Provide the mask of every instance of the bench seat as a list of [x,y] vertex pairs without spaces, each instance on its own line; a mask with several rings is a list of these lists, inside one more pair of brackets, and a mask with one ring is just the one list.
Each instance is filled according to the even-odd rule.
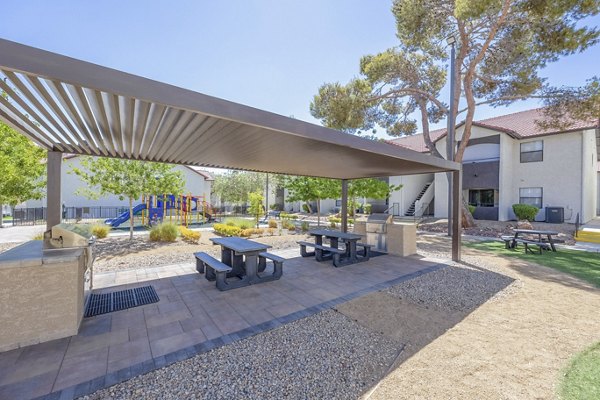
[[[300,245],[301,253],[302,257],[309,257],[314,255],[317,261],[323,261],[330,258],[332,255],[334,265],[336,266],[340,265],[341,255],[346,254],[346,249],[340,249],[323,245],[319,245],[314,243],[303,241],[296,242]],[[316,251],[312,252],[307,252],[305,247],[314,247]]]
[[197,269],[199,273],[204,273],[207,280],[211,281],[216,280],[216,285],[219,290],[227,290],[228,286],[226,281],[227,273],[231,272],[233,268],[216,259],[207,253],[203,252],[194,253],[197,263]]
[[524,244],[525,249],[525,253],[530,252],[528,253],[534,254],[533,250],[528,247],[531,245],[539,246],[538,247],[539,254],[542,254],[542,250],[548,250],[552,249],[550,243],[546,242],[541,242],[525,239],[518,238],[514,240],[516,243],[520,243]]
[[271,253],[263,252],[258,254],[258,268],[259,272],[265,271],[266,265],[266,260],[268,259],[272,261],[274,266],[274,270],[272,276],[274,280],[279,279],[282,275],[283,263],[286,259]]
[[363,252],[362,257],[363,255],[363,260],[361,261],[368,261],[371,255],[371,247],[373,247],[374,246],[369,244],[357,242],[356,244],[357,248],[362,247],[363,247]]

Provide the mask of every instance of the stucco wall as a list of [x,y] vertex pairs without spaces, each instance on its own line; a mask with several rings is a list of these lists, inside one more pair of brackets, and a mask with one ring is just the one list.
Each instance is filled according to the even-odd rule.
[[[504,172],[512,175],[512,182],[505,186],[501,186],[500,195],[503,199],[501,212],[510,219],[515,218],[511,205],[519,202],[519,188],[543,187],[543,206],[565,207],[565,222],[574,222],[577,213],[581,211],[582,181],[582,132],[576,132],[564,134],[554,135],[518,141],[511,139],[507,148],[510,152],[509,156],[501,159]],[[537,140],[543,140],[543,162],[520,163],[520,144]],[[544,210],[541,210],[538,219],[544,219]]]
[[[128,199],[119,200],[118,196],[112,195],[104,196],[96,200],[89,199],[82,195],[76,193],[77,189],[87,186],[78,176],[71,172],[73,167],[77,168],[81,167],[80,157],[74,157],[63,160],[61,176],[62,195],[62,202],[68,207],[118,206],[128,206]],[[183,194],[202,195],[206,196],[208,202],[210,198],[211,186],[212,181],[206,181],[203,176],[192,170],[186,166],[177,165],[173,167],[183,173],[185,181],[185,189]],[[25,202],[24,207],[46,207],[46,198],[40,200],[32,200]]]
[[597,173],[597,158],[596,135],[595,130],[587,130],[582,132],[582,191],[581,218],[582,222],[587,222],[593,218],[596,214],[597,196],[597,181],[596,177]]

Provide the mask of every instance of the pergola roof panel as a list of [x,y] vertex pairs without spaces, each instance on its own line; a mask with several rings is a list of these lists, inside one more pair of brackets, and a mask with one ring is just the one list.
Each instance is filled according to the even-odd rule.
[[8,94],[8,100],[0,98],[0,118],[46,149],[84,155],[105,156],[182,164],[346,179],[458,170],[460,165],[388,144],[364,139],[315,125],[89,63],[0,39],[0,70],[7,82],[0,81],[0,88]]

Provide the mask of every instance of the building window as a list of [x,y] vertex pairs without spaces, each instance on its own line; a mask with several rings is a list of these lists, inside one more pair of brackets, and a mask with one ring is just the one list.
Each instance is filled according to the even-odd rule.
[[533,142],[521,143],[520,148],[520,163],[535,162],[539,162],[543,161],[543,141],[535,141]]
[[482,190],[469,190],[469,204],[473,206],[480,207],[494,207],[494,189],[484,189]]
[[542,208],[543,201],[543,190],[540,186],[536,188],[519,188],[519,204],[528,204],[536,207],[540,209]]

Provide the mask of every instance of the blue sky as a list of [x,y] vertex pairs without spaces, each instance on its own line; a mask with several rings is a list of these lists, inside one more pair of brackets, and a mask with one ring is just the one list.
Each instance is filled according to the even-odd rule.
[[[379,52],[395,45],[395,22],[390,11],[391,0],[261,0],[199,1],[116,0],[88,1],[9,1],[1,7],[0,37],[150,78],[310,122],[318,123],[309,113],[309,103],[321,83],[338,81],[344,83],[357,74],[360,56]],[[592,75],[600,75],[600,45],[583,53],[569,57],[547,67],[542,73],[555,85],[581,85]],[[481,107],[476,114],[477,119],[538,107],[537,101],[528,101],[501,108]],[[589,24],[600,25],[599,17],[589,20]]]

